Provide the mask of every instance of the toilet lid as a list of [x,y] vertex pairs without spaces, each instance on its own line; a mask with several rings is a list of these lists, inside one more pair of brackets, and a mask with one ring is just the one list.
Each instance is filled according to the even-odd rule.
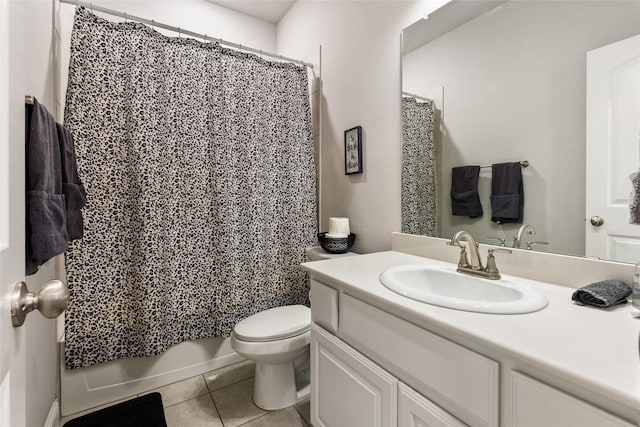
[[246,341],[271,341],[299,335],[310,329],[311,317],[309,308],[302,305],[293,305],[289,306],[276,307],[255,314],[239,322],[234,328],[234,334],[238,339]]

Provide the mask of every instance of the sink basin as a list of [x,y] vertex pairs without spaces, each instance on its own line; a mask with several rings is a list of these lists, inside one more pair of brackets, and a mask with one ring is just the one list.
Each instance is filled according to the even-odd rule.
[[497,280],[492,280],[468,275],[457,272],[455,267],[443,266],[415,265],[402,265],[385,270],[380,277],[380,281],[386,288],[408,298],[434,305],[459,310],[484,313],[501,314],[517,314],[533,312],[543,309],[548,303],[546,297],[527,285],[510,278],[504,278]]

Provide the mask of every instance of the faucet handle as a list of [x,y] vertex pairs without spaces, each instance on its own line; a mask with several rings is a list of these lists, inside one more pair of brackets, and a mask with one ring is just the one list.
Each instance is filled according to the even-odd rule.
[[493,240],[499,242],[499,246],[504,247],[506,246],[506,239],[498,237],[486,236],[486,239]]
[[466,249],[464,246],[460,245],[461,250],[460,251],[460,256],[458,264],[458,267],[462,267],[466,268],[470,267],[467,256]]
[[529,242],[529,240],[526,244],[526,249],[528,250],[532,250],[534,244],[543,245],[550,245],[550,242],[544,241],[535,241]]
[[512,250],[509,249],[495,248],[492,249],[488,249],[487,262],[486,266],[485,271],[491,275],[490,278],[497,279],[501,277],[498,270],[495,260],[494,252],[512,253]]
[[470,265],[468,261],[466,250],[465,246],[458,243],[447,242],[445,243],[449,246],[456,246],[460,248],[460,256],[458,264],[458,267],[468,268]]

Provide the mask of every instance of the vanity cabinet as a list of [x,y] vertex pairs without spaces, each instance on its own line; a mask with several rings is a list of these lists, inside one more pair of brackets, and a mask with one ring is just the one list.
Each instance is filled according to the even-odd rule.
[[312,362],[311,377],[312,390],[311,419],[312,424],[317,427],[424,427],[464,427],[465,425],[432,402],[408,386],[348,345],[314,323],[312,329],[311,358]]
[[493,361],[345,294],[338,295],[337,291],[317,281],[311,280],[311,300],[312,304],[311,381],[312,385],[311,420],[314,426],[321,427],[417,426],[426,425],[461,426],[465,425],[446,411],[455,411],[462,420],[473,426],[494,427],[498,425],[498,377],[499,365]]
[[345,427],[349,426],[392,427],[397,426],[397,379],[326,331],[314,324],[312,328],[311,357],[311,383],[312,387],[311,422],[315,427]]
[[534,379],[516,371],[511,371],[510,376],[512,388],[512,416],[514,426],[521,427],[555,426],[633,427],[633,425],[585,402]]
[[[312,365],[311,421],[315,427],[427,426],[518,427],[640,427],[640,401],[638,395],[637,337],[640,332],[623,308],[616,312],[586,311],[569,303],[573,289],[540,282],[531,283],[544,292],[550,303],[547,309],[519,316],[486,315],[438,308],[389,293],[379,282],[380,272],[398,265],[440,263],[393,251],[312,264],[305,267],[311,273]],[[594,334],[610,333],[605,350],[591,339]],[[623,348],[621,357],[610,358],[613,346]],[[628,338],[635,346],[629,354]],[[630,372],[633,377],[626,377],[620,372]]]

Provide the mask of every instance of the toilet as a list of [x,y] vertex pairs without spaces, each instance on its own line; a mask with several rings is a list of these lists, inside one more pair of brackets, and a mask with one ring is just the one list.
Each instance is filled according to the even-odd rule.
[[[231,346],[238,354],[256,362],[253,397],[254,403],[262,409],[273,410],[284,408],[308,397],[310,392],[309,375],[310,337],[311,313],[308,307],[301,305],[292,305],[272,308],[255,314],[241,321],[234,327],[231,338]],[[343,254],[330,254],[317,247],[310,247],[305,250],[309,261],[314,261],[356,255],[350,252]]]

